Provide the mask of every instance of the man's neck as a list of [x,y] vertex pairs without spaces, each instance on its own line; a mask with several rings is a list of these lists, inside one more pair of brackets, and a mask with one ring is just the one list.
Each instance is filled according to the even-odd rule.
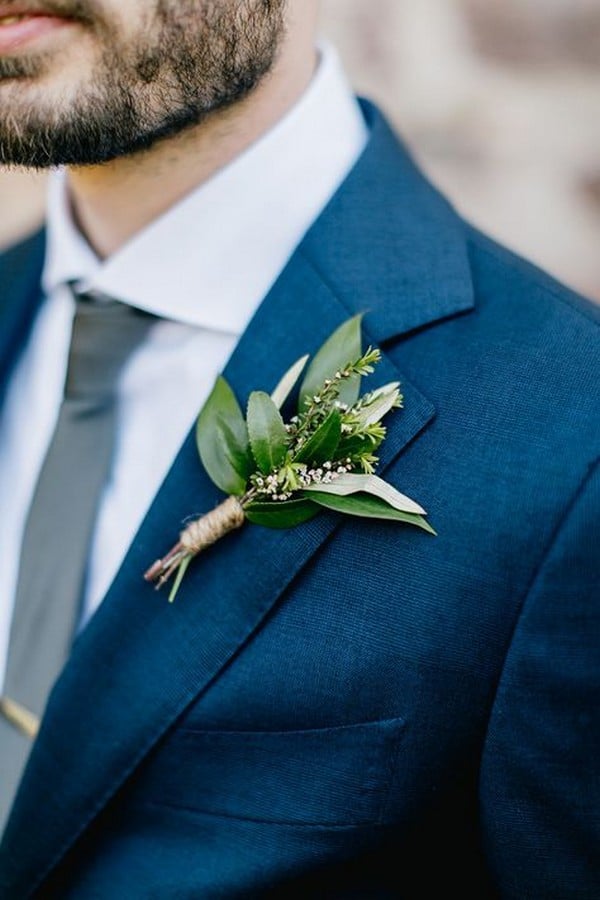
[[307,52],[305,46],[295,52],[289,47],[285,48],[269,74],[248,97],[226,110],[215,112],[199,125],[169,139],[159,142],[149,150],[131,157],[125,157],[98,166],[74,167],[69,170],[68,179],[73,214],[82,233],[99,257],[106,258],[115,252],[134,235],[235,158],[267,131],[295,104],[310,82],[316,63],[316,51]]

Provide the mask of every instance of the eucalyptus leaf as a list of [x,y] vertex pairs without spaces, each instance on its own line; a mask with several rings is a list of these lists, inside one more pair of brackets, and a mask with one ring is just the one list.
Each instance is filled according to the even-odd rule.
[[280,410],[294,388],[310,356],[306,354],[294,363],[281,379],[274,390],[271,394],[271,398],[279,410]]
[[370,401],[354,414],[361,426],[366,428],[370,425],[378,423],[395,405],[400,395],[399,388],[400,382],[392,382],[372,392]]
[[[361,356],[361,329],[362,313],[343,323],[325,342],[312,359],[300,388],[299,401],[299,411],[303,411],[306,400],[319,393],[326,379],[332,379],[337,371],[343,369],[346,365],[355,361]],[[339,399],[350,406],[354,404],[358,398],[360,390],[360,376],[354,376],[341,383]]]
[[308,486],[304,490],[329,493],[339,496],[347,496],[358,493],[364,493],[378,498],[399,511],[421,515],[426,515],[426,511],[418,504],[410,498],[402,494],[391,485],[375,475],[349,474],[338,475],[334,480],[326,484],[321,483]]
[[307,521],[315,516],[319,511],[319,506],[305,499],[298,500],[270,502],[257,502],[246,505],[244,512],[249,522],[267,527],[281,529],[295,526]]
[[288,435],[278,409],[274,402],[267,393],[260,391],[255,391],[250,394],[247,412],[247,425],[251,450],[258,467],[263,474],[268,474],[279,467],[285,459],[288,443]]
[[365,494],[355,494],[347,496],[338,496],[324,492],[311,491],[305,495],[322,507],[358,517],[397,521],[416,526],[434,535],[437,534],[423,516],[398,510],[392,507],[380,498]]
[[211,393],[198,417],[196,427],[196,445],[203,465],[211,480],[223,491],[228,494],[240,495],[244,492],[248,475],[253,469],[249,451],[248,433],[241,409],[229,385],[223,377],[219,376]]
[[335,408],[316,430],[306,442],[294,459],[295,462],[309,463],[317,466],[328,460],[333,459],[341,438],[342,430],[342,416]]

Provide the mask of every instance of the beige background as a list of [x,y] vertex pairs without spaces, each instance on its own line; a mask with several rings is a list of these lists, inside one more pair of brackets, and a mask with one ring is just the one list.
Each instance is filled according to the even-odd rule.
[[[528,256],[577,289],[600,299],[600,0],[323,0],[323,32],[336,43],[358,90],[379,102],[432,178],[445,190],[464,214],[504,242]],[[0,175],[0,243],[25,230],[41,215],[42,178],[26,173]]]

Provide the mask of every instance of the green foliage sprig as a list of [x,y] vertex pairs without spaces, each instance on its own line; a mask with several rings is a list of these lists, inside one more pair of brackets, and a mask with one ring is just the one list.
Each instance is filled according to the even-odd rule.
[[[302,357],[288,370],[270,395],[262,390],[250,393],[245,417],[227,381],[220,376],[197,420],[196,439],[199,456],[210,479],[229,497],[214,510],[187,526],[170,552],[146,571],[145,577],[159,587],[176,575],[169,599],[173,601],[189,563],[197,554],[246,521],[272,528],[289,528],[311,519],[323,508],[360,517],[385,519],[412,525],[434,534],[421,506],[375,475],[377,452],[387,433],[382,418],[404,405],[399,382],[392,382],[360,396],[362,378],[372,373],[380,358],[380,350],[369,347],[364,353],[361,348],[361,315],[344,322],[326,341],[307,366],[309,356]],[[285,423],[280,411],[305,373],[298,391],[297,412]]]

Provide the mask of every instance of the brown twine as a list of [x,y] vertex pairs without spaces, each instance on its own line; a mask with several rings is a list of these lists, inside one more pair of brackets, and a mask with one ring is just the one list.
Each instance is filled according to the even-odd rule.
[[180,535],[180,542],[182,546],[188,553],[195,555],[215,543],[222,537],[243,525],[245,520],[244,510],[238,498],[231,495],[213,510],[189,524]]

